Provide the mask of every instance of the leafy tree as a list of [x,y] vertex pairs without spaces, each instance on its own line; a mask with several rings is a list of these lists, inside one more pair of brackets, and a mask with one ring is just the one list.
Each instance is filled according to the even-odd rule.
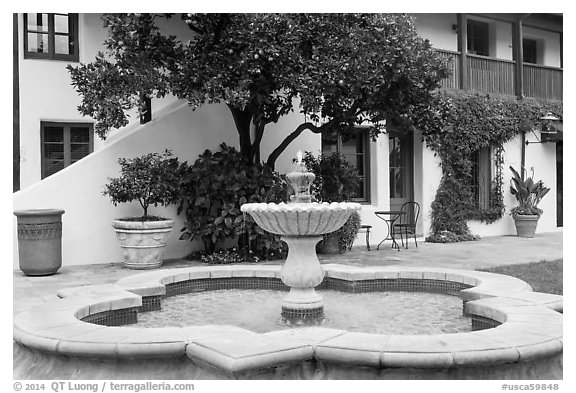
[[307,121],[299,125],[271,153],[266,162],[272,169],[277,158],[293,140],[306,130],[317,133],[333,128],[348,127],[369,122],[373,124],[372,137],[382,132],[384,120],[391,121],[406,130],[416,127],[427,133],[439,129],[442,124],[436,109],[438,97],[433,92],[448,73],[445,59],[417,34],[411,17],[400,14],[183,14],[179,17],[188,25],[191,33],[188,42],[162,34],[154,22],[161,17],[174,18],[174,15],[128,14],[105,14],[103,20],[110,33],[105,43],[106,53],[99,53],[94,62],[69,68],[73,84],[83,99],[78,111],[97,119],[96,132],[104,139],[110,129],[127,125],[127,109],[145,110],[142,103],[146,97],[162,97],[169,93],[188,101],[193,110],[206,103],[225,103],[231,111],[239,137],[240,153],[251,162],[260,162],[260,144],[267,125],[295,110],[295,98],[299,99],[299,112],[306,114]]

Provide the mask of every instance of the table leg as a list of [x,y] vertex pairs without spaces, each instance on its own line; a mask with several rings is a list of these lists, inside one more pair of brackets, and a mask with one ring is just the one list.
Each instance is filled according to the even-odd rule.
[[382,243],[390,238],[390,223],[385,219],[382,220],[385,221],[387,225],[387,236],[378,244],[377,249],[378,251],[379,249],[379,248]]

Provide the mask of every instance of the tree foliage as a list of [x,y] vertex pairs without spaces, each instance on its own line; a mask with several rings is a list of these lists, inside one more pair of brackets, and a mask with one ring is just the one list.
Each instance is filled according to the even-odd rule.
[[98,54],[94,62],[69,68],[73,84],[82,97],[80,112],[97,119],[96,132],[104,138],[111,128],[118,128],[127,124],[126,110],[133,108],[142,108],[142,96],[164,97],[168,92],[188,101],[193,109],[208,103],[224,103],[230,109],[238,132],[240,153],[251,162],[260,162],[259,148],[266,126],[295,110],[295,98],[299,98],[299,110],[310,120],[299,125],[270,154],[267,162],[272,168],[278,157],[293,140],[306,130],[317,133],[332,127],[353,126],[369,122],[374,125],[372,136],[381,132],[384,120],[391,121],[405,129],[415,126],[427,132],[432,132],[439,127],[436,97],[433,92],[448,73],[446,60],[430,46],[429,42],[417,36],[412,18],[401,14],[183,14],[179,17],[188,25],[190,32],[189,40],[163,35],[156,24],[157,18],[175,16],[142,14],[105,14],[103,19],[110,36],[105,42],[106,52]]
[[119,177],[109,178],[102,195],[108,195],[115,206],[119,204],[134,201],[138,201],[143,210],[142,220],[148,220],[148,209],[150,205],[156,206],[160,205],[165,206],[177,202],[179,198],[180,166],[178,159],[168,150],[163,153],[150,153],[139,157],[118,159],[121,173]]

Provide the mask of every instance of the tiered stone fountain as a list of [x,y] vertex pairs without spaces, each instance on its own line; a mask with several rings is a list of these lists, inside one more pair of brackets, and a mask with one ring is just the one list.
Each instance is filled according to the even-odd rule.
[[352,213],[360,209],[360,205],[356,203],[341,202],[337,203],[323,203],[313,202],[310,191],[310,187],[315,178],[314,174],[307,171],[302,159],[302,155],[299,151],[295,171],[287,174],[287,179],[295,193],[291,198],[291,203],[252,203],[242,205],[241,210],[251,215],[255,221],[262,229],[281,236],[288,246],[288,256],[281,270],[281,278],[284,284],[290,287],[290,293],[283,299],[282,308],[282,316],[288,320],[316,319],[323,316],[324,305],[322,297],[316,293],[315,289],[322,281],[324,277],[324,271],[316,255],[315,247],[324,234],[336,231],[343,226]]

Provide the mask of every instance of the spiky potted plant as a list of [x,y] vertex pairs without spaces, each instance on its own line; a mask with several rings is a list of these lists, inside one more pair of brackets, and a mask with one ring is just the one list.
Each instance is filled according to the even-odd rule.
[[142,216],[134,217],[126,217],[113,220],[112,226],[115,230],[123,252],[123,262],[126,267],[134,269],[153,269],[162,265],[167,241],[170,235],[174,221],[168,218],[148,215],[149,206],[168,205],[177,201],[179,193],[178,159],[174,157],[167,149],[164,153],[151,153],[135,158],[120,158],[118,162],[121,168],[121,173],[119,177],[109,179],[102,194],[109,196],[114,205],[127,202],[138,201],[143,210]]
[[543,211],[538,205],[542,199],[550,190],[551,188],[545,187],[542,180],[534,181],[534,169],[532,168],[532,176],[525,177],[526,172],[525,168],[521,168],[522,174],[518,172],[510,165],[513,176],[511,180],[510,192],[517,198],[518,205],[511,210],[511,214],[515,222],[516,229],[518,237],[534,237],[539,219]]

